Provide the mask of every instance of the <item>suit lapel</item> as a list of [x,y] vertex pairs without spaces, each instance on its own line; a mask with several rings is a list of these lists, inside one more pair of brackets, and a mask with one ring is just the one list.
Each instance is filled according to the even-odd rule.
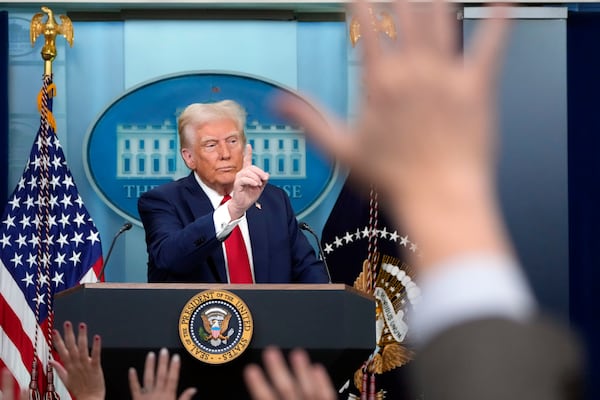
[[[193,171],[184,181],[184,185],[183,196],[192,215],[194,220],[205,215],[212,213],[214,209],[208,197],[196,180]],[[227,276],[225,268],[225,262],[223,252],[220,245],[213,253],[211,257],[206,261],[213,266],[212,270],[215,275],[215,282],[227,282]]]
[[196,219],[214,211],[209,199],[195,179],[194,174],[192,173],[184,180],[184,197],[188,207],[191,211],[193,218]]
[[268,258],[269,256],[268,227],[266,215],[264,213],[267,211],[259,209],[253,205],[248,209],[246,213],[252,249],[255,279],[256,283],[263,283],[270,282],[270,264]]

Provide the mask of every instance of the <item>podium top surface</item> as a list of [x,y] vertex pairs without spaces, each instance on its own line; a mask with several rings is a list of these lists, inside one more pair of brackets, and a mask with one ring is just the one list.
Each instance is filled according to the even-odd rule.
[[58,293],[56,296],[60,298],[86,289],[95,290],[121,290],[125,289],[130,290],[146,290],[150,289],[155,290],[178,290],[182,289],[193,290],[226,290],[245,291],[243,290],[279,291],[283,290],[290,291],[338,291],[349,292],[370,299],[373,297],[348,285],[338,283],[326,284],[217,284],[195,283],[128,283],[100,282],[98,283],[87,283],[76,286]]

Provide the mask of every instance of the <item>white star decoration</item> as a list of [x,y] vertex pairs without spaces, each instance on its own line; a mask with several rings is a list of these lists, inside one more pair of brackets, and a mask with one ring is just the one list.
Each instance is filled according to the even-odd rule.
[[346,232],[346,235],[344,237],[345,242],[348,243],[352,242],[353,240],[353,236],[350,232]]
[[55,190],[56,190],[56,186],[60,186],[60,176],[57,176],[53,175],[51,180],[50,185],[52,185],[52,189]]
[[72,221],[77,224],[77,228],[80,228],[80,225],[86,224],[85,223],[84,219],[85,215],[83,214],[76,213],[76,216],[74,220]]
[[59,218],[59,223],[61,224],[63,229],[64,229],[66,225],[70,225],[69,218],[69,216],[63,213],[62,214],[60,220]]
[[63,205],[64,208],[68,208],[66,207],[71,206],[74,204],[71,201],[71,197],[70,195],[64,194],[62,200],[60,201]]
[[59,243],[62,250],[63,246],[68,246],[68,235],[61,233],[60,232],[59,237],[57,240],[57,243]]
[[380,237],[384,239],[388,239],[387,238],[388,233],[386,227],[383,227],[383,229],[378,231]]
[[19,197],[14,196],[8,203],[11,205],[12,209],[13,210],[19,207],[20,199]]
[[334,242],[336,248],[337,248],[341,247],[343,243],[341,239],[336,236]]
[[0,238],[0,242],[2,245],[3,250],[6,246],[11,246],[11,244],[10,240],[11,236],[3,233],[2,236],[1,240]]
[[31,268],[35,265],[37,265],[36,257],[35,254],[31,253],[30,253],[28,257],[27,262],[29,264],[29,268]]
[[19,232],[19,236],[17,240],[17,244],[20,246],[17,248],[21,249],[20,248],[27,245],[26,238],[26,236],[25,236],[20,233]]
[[408,240],[408,236],[404,236],[400,238],[402,239],[401,240],[400,245],[405,246],[407,246],[409,242]]
[[16,226],[14,222],[15,217],[11,216],[12,215],[7,215],[7,218],[1,223],[5,224],[7,229],[11,227],[11,226],[15,227]]
[[22,219],[19,222],[22,226],[23,229],[25,229],[25,227],[31,226],[30,219],[30,217],[26,215],[23,215]]
[[365,238],[369,237],[370,231],[368,227],[366,225],[362,232],[363,238]]
[[69,261],[72,261],[74,265],[76,265],[81,262],[80,260],[81,252],[76,252],[74,250],[71,258],[69,258]]
[[71,241],[75,243],[76,247],[79,244],[85,243],[84,242],[82,239],[83,233],[79,232],[80,233],[75,233]]
[[27,271],[25,274],[25,276],[21,281],[25,283],[26,287],[29,287],[30,284],[33,285],[33,274],[29,274]]
[[12,259],[10,260],[12,261],[15,268],[19,266],[19,265],[23,265],[22,260],[21,262],[22,256],[22,255],[15,253]]
[[100,242],[99,236],[99,232],[97,231],[95,232],[90,232],[90,234],[86,239],[91,242],[92,246],[95,242]]
[[55,272],[55,274],[52,280],[54,283],[56,288],[59,284],[63,284],[64,283],[63,279],[64,273],[61,273]]
[[41,274],[38,276],[41,286],[43,286],[49,284],[49,277],[46,275]]
[[65,258],[66,254],[63,254],[59,252],[57,255],[57,256],[54,261],[58,265],[59,269],[62,265],[62,264],[66,264]]
[[34,198],[29,195],[28,195],[26,200],[24,204],[27,206],[27,210],[32,207],[34,206]]
[[70,176],[66,176],[62,183],[65,185],[65,190],[69,190],[69,187],[74,185],[72,178]]
[[35,301],[38,305],[42,304],[45,304],[44,298],[45,294],[41,293],[40,294],[36,296],[37,297],[32,300]]
[[[363,229],[357,228],[355,232],[347,231],[341,238],[337,235],[331,243],[324,243],[324,252],[329,255],[337,249],[342,247],[346,244],[363,239],[366,241],[371,234],[371,231],[367,225]],[[400,236],[397,231],[389,232],[385,226],[384,228],[373,231],[373,234],[379,238],[397,242],[402,246],[407,248],[414,253],[417,253],[418,249],[417,245],[409,240],[408,236]]]

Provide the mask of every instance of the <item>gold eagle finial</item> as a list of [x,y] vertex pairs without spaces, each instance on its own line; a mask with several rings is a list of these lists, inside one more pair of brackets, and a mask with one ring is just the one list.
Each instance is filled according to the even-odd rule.
[[[43,13],[38,13],[33,16],[30,26],[30,39],[32,47],[39,36],[43,34],[45,39],[41,52],[42,57],[45,62],[45,74],[51,74],[51,64],[57,55],[55,39],[57,35],[63,35],[72,48],[73,42],[73,27],[70,18],[60,14],[61,25],[57,23],[54,17],[54,12],[49,8],[44,5],[41,9]],[[47,21],[43,22],[44,17],[44,12],[47,16]]]
[[[380,13],[381,18],[378,19],[370,6],[369,9],[369,13],[372,30],[377,33],[382,32],[395,41],[397,35],[395,25],[392,17],[389,13],[384,11]],[[359,22],[356,17],[352,17],[349,28],[350,40],[353,48],[361,37],[361,27]]]

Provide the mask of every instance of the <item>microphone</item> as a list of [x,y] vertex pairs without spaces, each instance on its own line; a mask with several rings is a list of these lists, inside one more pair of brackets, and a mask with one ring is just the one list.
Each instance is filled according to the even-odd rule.
[[325,257],[324,252],[319,239],[317,235],[311,227],[305,222],[300,222],[299,225],[300,229],[301,229],[310,233],[314,238],[318,246],[320,259],[323,263],[328,276],[329,283],[332,283],[330,272]]
[[107,255],[102,268],[98,278],[100,282],[103,278],[105,269],[117,239],[120,235],[126,231],[131,229],[132,227],[132,223],[130,222],[125,222],[121,227],[114,237],[109,248]]

